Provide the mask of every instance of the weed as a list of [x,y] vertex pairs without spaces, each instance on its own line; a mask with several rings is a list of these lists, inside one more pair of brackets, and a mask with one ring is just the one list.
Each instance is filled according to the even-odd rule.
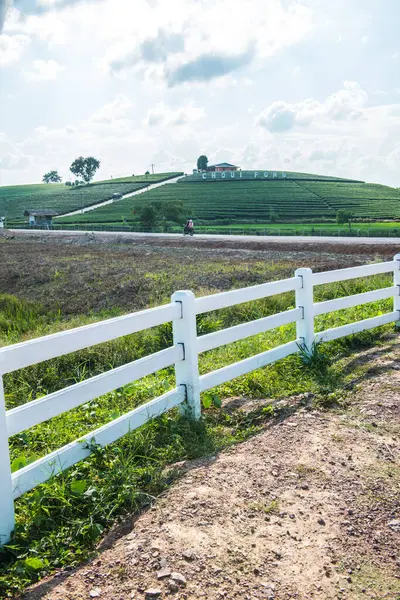
[[330,361],[328,356],[321,350],[322,344],[321,342],[313,342],[311,348],[309,349],[305,346],[301,344],[298,344],[299,352],[300,359],[303,365],[307,367],[312,372],[320,376],[324,376],[327,372]]
[[316,473],[317,469],[316,468],[309,465],[299,464],[295,466],[295,469],[296,473],[301,477],[305,477],[311,474],[312,474]]
[[344,436],[343,436],[339,434],[332,434],[331,437],[332,441],[333,441],[340,444],[341,443],[343,443],[345,439]]
[[262,512],[267,515],[275,514],[279,513],[279,501],[278,499],[274,499],[269,505],[267,505],[263,502],[254,502],[249,505],[249,508],[256,511],[261,512]]

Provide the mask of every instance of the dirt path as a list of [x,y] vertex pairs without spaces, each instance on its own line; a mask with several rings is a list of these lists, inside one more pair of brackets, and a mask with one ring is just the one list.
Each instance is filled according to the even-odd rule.
[[[214,457],[199,462],[176,465],[182,475],[165,496],[157,500],[152,509],[110,534],[99,549],[99,554],[93,561],[73,572],[62,572],[38,585],[23,597],[32,600],[73,600],[98,597],[103,600],[129,600],[172,597],[181,600],[204,598],[208,600],[227,599],[320,600],[373,598],[379,600],[399,600],[400,596],[400,366],[400,344],[395,340],[386,348],[367,352],[355,359],[370,365],[370,378],[360,384],[347,409],[323,412],[312,407],[310,398],[293,398],[279,403],[284,412],[255,437]],[[239,408],[251,414],[256,404],[251,402]]]
[[[188,238],[184,242],[181,234],[165,233],[111,232],[96,232],[91,233],[87,233],[99,239],[122,239],[120,240],[139,239],[173,240],[189,243],[199,242],[212,243],[257,244],[258,246],[265,245],[287,245],[292,246],[305,244],[308,246],[318,245],[323,246],[370,246],[374,247],[387,246],[396,249],[400,248],[400,239],[387,237],[345,237],[313,236],[273,236],[239,235],[196,234],[194,238]],[[22,235],[57,236],[65,236],[70,237],[75,235],[82,236],[82,231],[62,231],[58,230],[54,231],[18,230],[9,230],[14,234]]]

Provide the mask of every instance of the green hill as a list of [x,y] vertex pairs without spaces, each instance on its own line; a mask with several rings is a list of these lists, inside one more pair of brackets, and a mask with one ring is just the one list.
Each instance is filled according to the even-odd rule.
[[0,187],[0,217],[6,216],[8,223],[21,223],[25,221],[24,214],[25,209],[51,209],[56,210],[61,214],[70,212],[105,201],[111,198],[114,193],[126,194],[145,187],[150,184],[172,178],[182,173],[162,173],[153,175],[130,177],[93,183],[94,184],[68,187],[63,184],[41,184]]
[[291,176],[254,179],[254,171],[249,172],[247,178],[240,180],[229,177],[221,180],[203,180],[201,176],[194,175],[183,178],[177,183],[163,186],[136,197],[125,199],[97,209],[86,214],[59,220],[66,223],[121,224],[127,222],[132,225],[137,221],[138,209],[143,203],[181,201],[184,207],[184,216],[191,216],[199,225],[246,224],[268,223],[272,219],[281,222],[315,222],[329,220],[334,221],[338,210],[347,208],[358,218],[375,220],[390,219],[400,219],[400,190],[380,185],[307,174],[290,173]]

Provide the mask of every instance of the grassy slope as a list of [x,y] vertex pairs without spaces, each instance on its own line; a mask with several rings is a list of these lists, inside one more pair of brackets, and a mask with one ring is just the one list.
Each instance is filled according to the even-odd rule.
[[61,213],[69,212],[110,199],[115,191],[125,194],[142,188],[151,183],[155,183],[175,176],[179,173],[161,173],[146,177],[144,176],[130,177],[93,183],[87,186],[68,187],[63,184],[39,184],[15,186],[0,186],[0,216],[6,215],[8,220],[17,221],[27,221],[23,216],[25,209],[52,209],[57,210]]
[[299,183],[305,189],[318,196],[331,208],[336,211],[343,209],[349,210],[353,213],[355,217],[370,217],[378,219],[383,218],[400,218],[400,189],[392,188],[387,186],[375,184],[359,184],[311,182]]
[[75,210],[110,199],[115,192],[128,193],[144,187],[144,183],[132,184],[122,184],[111,185],[93,184],[87,186],[67,187],[62,184],[0,187],[0,215],[7,215],[7,221],[22,222],[27,220],[23,213],[27,209],[55,209],[61,214]]
[[177,200],[183,203],[185,215],[189,215],[200,224],[267,223],[274,213],[281,222],[305,220],[335,219],[337,210],[346,208],[352,211],[357,218],[390,219],[400,218],[400,191],[389,187],[372,184],[331,182],[327,181],[309,182],[278,180],[266,181],[243,181],[179,183],[159,188],[136,198],[127,199],[118,203],[97,209],[95,212],[75,218],[66,218],[63,222],[103,224],[121,223],[124,216],[132,225],[135,221],[135,211],[146,202],[168,202]]
[[[250,182],[208,183],[178,183],[159,188],[146,193],[145,197],[129,199],[121,202],[116,205],[97,209],[95,214],[89,216],[91,222],[110,222],[115,219],[119,221],[120,214],[126,214],[139,207],[145,202],[157,201],[166,202],[177,200],[183,202],[185,212],[197,220],[210,221],[225,219],[234,222],[257,220],[262,222],[269,220],[271,211],[278,213],[281,218],[297,218],[300,214],[306,217],[327,217],[334,214],[330,208],[314,194],[300,187],[296,182],[276,181],[267,183],[248,181]],[[76,222],[85,222],[84,216]]]
[[[204,420],[198,424],[188,423],[175,411],[156,420],[104,450],[100,450],[62,475],[26,494],[16,502],[17,526],[15,538],[3,554],[0,570],[0,592],[6,597],[53,568],[75,565],[86,557],[102,534],[120,515],[147,505],[151,497],[161,492],[168,483],[163,474],[164,465],[214,452],[256,433],[264,421],[277,413],[272,406],[242,416],[212,409],[204,412]],[[312,391],[320,403],[341,401],[346,395],[346,386],[359,372],[352,356],[359,347],[375,345],[391,328],[386,328],[332,343],[325,347],[331,367],[324,366],[323,378],[312,368],[304,368],[299,357],[294,356],[223,385],[213,391],[221,398],[232,396],[276,399]],[[167,346],[171,343],[171,327],[164,326],[40,364],[5,377],[7,407],[17,406],[42,395]],[[170,388],[174,379],[172,368],[153,375],[13,437],[10,446],[13,470],[49,452]],[[203,293],[216,290],[205,288],[217,275],[220,289],[243,285],[242,278],[252,277],[254,281],[280,278],[295,267],[288,262],[254,261],[233,262],[216,257],[200,260],[196,254],[194,270],[192,260],[180,261],[165,257],[147,257],[149,286],[135,290],[141,304],[167,301],[171,290],[181,280]],[[69,320],[55,310],[59,306],[57,298],[66,292],[59,285],[64,275],[57,270],[49,280],[46,295],[53,288],[52,304],[45,310],[38,304],[3,296],[0,301],[0,328],[3,344],[66,328]],[[289,325],[204,354],[200,358],[200,369],[203,373],[294,339],[295,327]],[[230,308],[198,318],[198,330],[200,335],[294,307],[293,294],[285,294],[261,301]],[[316,325],[319,330],[372,316],[390,310],[390,301],[383,301],[316,318]],[[389,285],[389,277],[381,276],[317,288],[315,300],[320,301]],[[81,313],[68,323],[77,325],[97,320],[101,315]],[[92,274],[91,285],[101,289],[103,282],[100,271]],[[75,258],[74,272],[86,258],[78,253]],[[19,258],[14,259],[17,271]]]

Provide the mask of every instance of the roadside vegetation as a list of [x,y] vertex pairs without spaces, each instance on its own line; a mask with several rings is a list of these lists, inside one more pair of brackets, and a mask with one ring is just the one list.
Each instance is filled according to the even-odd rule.
[[[351,391],[357,379],[367,372],[368,364],[359,364],[353,358],[359,350],[381,343],[390,336],[394,327],[388,326],[317,347],[311,358],[300,354],[227,383],[202,396],[204,418],[198,423],[192,423],[181,417],[176,409],[162,416],[107,448],[95,448],[91,457],[23,496],[16,503],[17,527],[13,538],[0,555],[0,597],[12,597],[30,583],[57,568],[77,565],[89,556],[105,532],[125,515],[148,507],[174,478],[165,474],[165,467],[176,462],[214,454],[259,432],[267,421],[286,417],[276,401],[295,396],[321,407],[342,406],[351,400]],[[280,256],[268,262],[195,253],[184,262],[166,251],[155,259],[147,248],[140,250],[144,269],[138,281],[129,281],[131,309],[152,306],[168,301],[172,290],[190,286],[198,295],[284,277],[299,266]],[[40,364],[5,376],[6,407],[11,408],[168,346],[172,340],[171,326],[166,325]],[[171,388],[175,381],[172,367],[124,387],[11,438],[10,445],[12,468],[16,470]],[[63,309],[69,304],[62,297],[66,289],[59,285],[65,275],[57,269],[46,282],[35,281],[47,297],[47,303],[29,299],[21,293],[0,296],[0,343],[4,345],[127,312],[127,300],[118,296],[118,290],[114,288],[115,302],[106,307],[89,308],[85,301],[80,305],[72,298],[72,312]],[[200,355],[200,371],[204,373],[295,339],[295,325],[289,325]],[[199,335],[292,308],[295,296],[289,293],[197,317]],[[318,317],[315,326],[320,330],[391,311],[391,301],[381,301]],[[377,276],[316,288],[316,302],[391,285],[389,276]],[[228,398],[251,398],[265,401],[249,413],[224,410]],[[66,257],[76,269],[87,261],[87,249]],[[95,289],[101,288],[105,281],[98,270],[92,283]],[[22,259],[21,247],[15,246],[13,255]],[[91,291],[80,289],[80,298]],[[149,286],[140,285],[146,279]]]

